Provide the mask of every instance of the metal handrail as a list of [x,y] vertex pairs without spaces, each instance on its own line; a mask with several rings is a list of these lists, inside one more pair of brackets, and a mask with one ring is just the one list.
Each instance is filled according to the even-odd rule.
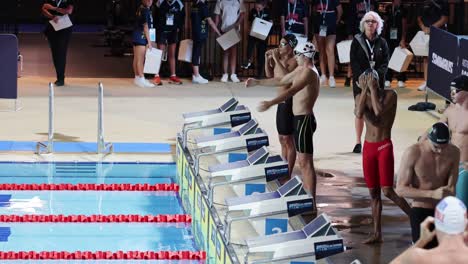
[[104,136],[103,115],[103,94],[104,94],[103,90],[103,86],[101,82],[98,85],[98,125],[97,146],[97,152],[98,154],[107,152],[107,154],[113,153],[113,144],[110,142],[105,143]]
[[51,153],[53,152],[54,132],[54,118],[55,114],[54,99],[55,98],[54,93],[54,87],[53,83],[49,83],[49,116],[48,135],[48,139],[47,144],[41,143],[43,142],[38,142],[36,146],[36,154],[41,154],[41,149],[44,148],[46,149],[46,153]]

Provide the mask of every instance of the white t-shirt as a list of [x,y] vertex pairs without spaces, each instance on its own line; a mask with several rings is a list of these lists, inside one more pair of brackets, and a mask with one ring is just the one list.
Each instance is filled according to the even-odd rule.
[[221,31],[226,32],[236,22],[240,14],[241,13],[245,12],[245,7],[243,1],[244,0],[218,0],[215,7],[214,12],[215,15],[221,15]]

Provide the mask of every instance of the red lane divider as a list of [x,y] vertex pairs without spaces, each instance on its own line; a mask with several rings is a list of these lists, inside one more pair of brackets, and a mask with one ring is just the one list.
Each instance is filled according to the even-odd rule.
[[179,185],[171,183],[172,184],[155,184],[153,185],[145,183],[146,184],[7,184],[3,183],[5,184],[0,184],[0,190],[33,190],[40,191],[44,190],[65,191],[179,191]]
[[68,223],[111,223],[128,222],[151,223],[191,223],[192,219],[190,215],[65,215],[58,214],[60,215],[0,215],[0,222],[45,222]]
[[17,252],[11,251],[0,251],[0,259],[7,259],[11,260],[20,259],[48,259],[52,260],[63,259],[91,259],[95,260],[122,259],[148,259],[171,260],[206,260],[206,251],[161,251],[157,252],[153,251],[119,251],[115,252],[105,251],[97,251],[93,252],[89,251],[77,251],[73,252],[61,251],[42,251],[38,252],[34,251],[21,251]]

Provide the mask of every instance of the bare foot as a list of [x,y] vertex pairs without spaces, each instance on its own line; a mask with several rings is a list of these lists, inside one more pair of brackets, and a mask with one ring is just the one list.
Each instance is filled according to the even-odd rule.
[[373,234],[373,235],[361,243],[366,244],[373,244],[382,243],[383,241],[381,235],[377,234]]

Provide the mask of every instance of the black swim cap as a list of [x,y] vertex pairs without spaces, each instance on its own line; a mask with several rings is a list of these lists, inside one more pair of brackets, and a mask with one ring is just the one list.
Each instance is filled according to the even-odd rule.
[[429,133],[428,132],[428,137],[433,143],[440,144],[445,144],[449,143],[450,139],[450,132],[448,127],[445,123],[439,122],[433,125]]
[[287,34],[283,37],[293,49],[297,46],[298,42],[298,41],[295,35],[293,34]]
[[452,81],[450,85],[455,88],[464,91],[468,91],[468,76],[464,75],[459,75],[461,76],[458,76],[454,79]]

